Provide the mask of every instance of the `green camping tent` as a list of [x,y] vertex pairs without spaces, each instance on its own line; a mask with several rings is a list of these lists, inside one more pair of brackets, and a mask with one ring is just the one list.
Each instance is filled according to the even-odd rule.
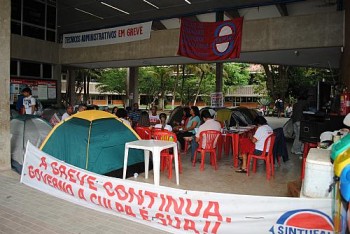
[[[94,110],[90,110],[77,113],[56,125],[45,140],[41,146],[41,150],[65,162],[86,170],[100,174],[106,174],[114,171],[123,169],[124,153],[125,142],[135,141],[139,139],[138,135],[128,126],[124,125],[116,116],[103,111]],[[128,167],[135,164],[144,163],[144,159],[143,152],[139,150],[130,150],[129,154]]]

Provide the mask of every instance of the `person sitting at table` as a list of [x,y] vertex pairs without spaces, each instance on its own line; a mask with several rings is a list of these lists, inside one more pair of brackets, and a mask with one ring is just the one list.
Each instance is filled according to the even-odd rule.
[[157,124],[153,127],[156,128],[164,130],[172,131],[172,127],[170,125],[166,124],[167,115],[165,113],[161,113],[159,114],[160,124]]
[[151,126],[149,118],[149,115],[147,111],[142,111],[140,115],[140,117],[138,122],[136,126],[141,127],[149,127]]
[[241,173],[245,173],[247,172],[246,167],[247,169],[247,156],[250,152],[256,155],[260,155],[262,154],[265,141],[268,136],[273,133],[273,132],[272,128],[268,125],[266,119],[262,116],[257,116],[257,117],[254,122],[254,124],[258,126],[258,127],[253,137],[251,134],[248,138],[244,138],[240,140],[240,144],[241,152],[240,159],[242,160],[242,164],[239,170],[236,170],[236,172]]
[[150,116],[149,114],[150,124],[153,126],[160,123],[160,119],[158,115],[157,114],[157,106],[153,105],[155,106],[152,106],[150,110],[151,112]]
[[177,139],[180,143],[181,145],[181,149],[184,150],[185,146],[185,141],[184,137],[191,137],[195,135],[195,128],[197,128],[199,126],[200,122],[200,116],[199,118],[200,113],[198,107],[196,106],[191,106],[190,111],[191,116],[188,121],[185,127],[178,132],[177,135]]
[[[193,159],[195,154],[196,148],[197,150],[200,134],[202,132],[208,130],[212,130],[221,131],[221,123],[213,119],[214,114],[213,116],[210,112],[210,110],[203,110],[201,114],[201,117],[204,122],[202,125],[200,125],[198,130],[195,135],[195,140],[192,140],[191,147],[191,162]],[[203,145],[205,144],[204,142]]]
[[173,132],[175,132],[175,133],[179,131],[179,129],[184,128],[187,124],[188,121],[191,116],[190,111],[191,110],[190,107],[186,106],[184,107],[183,108],[183,115],[181,121],[181,122],[174,121],[173,128]]

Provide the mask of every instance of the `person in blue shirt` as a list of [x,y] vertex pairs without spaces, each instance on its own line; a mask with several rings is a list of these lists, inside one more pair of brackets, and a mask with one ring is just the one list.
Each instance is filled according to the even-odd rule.
[[199,108],[196,106],[191,106],[190,111],[191,116],[188,121],[186,126],[177,133],[177,139],[180,143],[181,145],[181,149],[184,150],[185,142],[184,136],[185,137],[191,137],[195,135],[195,128],[198,128],[200,124],[200,115]]

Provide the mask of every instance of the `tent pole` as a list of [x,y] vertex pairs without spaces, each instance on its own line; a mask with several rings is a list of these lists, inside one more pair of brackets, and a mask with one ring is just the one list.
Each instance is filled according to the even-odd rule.
[[89,153],[89,151],[90,140],[92,125],[92,120],[90,123],[89,130],[88,141],[87,145],[86,158],[86,164],[85,168],[87,171],[88,167]]

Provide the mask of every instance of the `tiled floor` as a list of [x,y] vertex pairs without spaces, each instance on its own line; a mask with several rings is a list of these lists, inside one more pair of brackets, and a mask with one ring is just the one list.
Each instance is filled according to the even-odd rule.
[[[47,234],[52,233],[163,233],[163,232],[144,225],[111,215],[98,212],[87,208],[81,207],[71,203],[51,196],[26,186],[19,182],[19,175],[12,171],[0,172],[0,233],[43,233]],[[216,192],[254,195],[287,196],[287,182],[298,179],[300,175],[300,165],[301,161],[298,156],[290,154],[290,161],[276,168],[275,177],[268,181],[266,180],[264,167],[260,166],[257,173],[248,177],[244,174],[235,173],[234,171],[231,154],[220,160],[217,172],[207,163],[204,171],[199,171],[199,165],[193,168],[189,159],[190,155],[183,156],[183,172],[180,176],[180,186],[176,186],[175,179],[168,180],[165,173],[161,173],[161,185],[179,188],[189,190],[195,190]],[[153,183],[153,173],[151,172],[148,180],[144,180],[144,174],[140,174],[138,178],[131,178],[129,179],[149,183]],[[269,118],[269,123],[274,127],[284,124],[285,119]]]

